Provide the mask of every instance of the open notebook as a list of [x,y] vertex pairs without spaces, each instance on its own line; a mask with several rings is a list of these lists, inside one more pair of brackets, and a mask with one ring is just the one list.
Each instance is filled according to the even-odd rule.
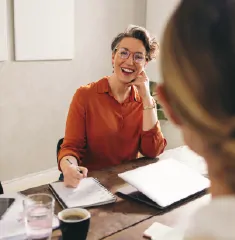
[[[174,159],[164,159],[152,164],[122,173],[117,175],[140,192],[146,199],[139,200],[147,203],[149,199],[153,203],[159,208],[166,208],[179,202],[188,199],[192,196],[193,198],[196,195],[204,194],[206,189],[211,185],[209,180],[192,169]],[[129,190],[125,189],[119,189],[118,192],[124,195],[129,193],[131,194]],[[135,198],[139,201],[138,197]]]
[[116,201],[116,197],[109,191],[103,186],[100,183],[97,179],[90,177],[82,179],[77,188],[69,188],[65,187],[63,182],[57,182],[49,184],[49,187],[53,194],[57,199],[62,206],[63,208],[84,207],[90,207],[95,206],[102,205],[114,202]]

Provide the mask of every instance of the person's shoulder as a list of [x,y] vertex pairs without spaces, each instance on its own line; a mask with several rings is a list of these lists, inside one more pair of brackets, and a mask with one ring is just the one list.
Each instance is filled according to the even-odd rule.
[[218,197],[213,199],[206,205],[200,208],[193,216],[186,231],[186,236],[189,237],[196,235],[197,236],[218,236],[218,239],[235,239],[235,234],[234,230],[235,222],[235,197],[231,196],[227,197],[223,196],[224,197]]
[[96,93],[97,93],[99,87],[103,82],[107,81],[107,77],[104,77],[102,78],[97,81],[89,83],[85,85],[80,86],[76,91],[75,95],[76,95],[85,96],[83,97],[87,96],[88,93],[90,96],[95,94]]
[[95,88],[95,86],[97,82],[92,82],[85,85],[81,85],[76,91],[76,94],[88,94],[92,92]]
[[89,83],[85,85],[80,86],[77,90],[76,92],[78,92],[80,94],[89,94],[97,92],[98,87],[103,84],[103,83],[107,81],[107,77],[104,77],[98,80],[99,81]]

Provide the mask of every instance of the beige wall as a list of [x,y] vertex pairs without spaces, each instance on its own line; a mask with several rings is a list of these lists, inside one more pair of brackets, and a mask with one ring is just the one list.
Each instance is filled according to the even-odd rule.
[[[146,9],[146,28],[157,37],[159,43],[161,42],[162,34],[166,23],[168,19],[175,7],[179,1],[180,0],[165,0],[167,1],[159,0],[147,0]],[[148,74],[151,80],[159,82],[160,80],[161,82],[161,76],[159,68],[159,59],[157,59],[156,62],[153,62],[149,64],[148,69]]]
[[[169,17],[179,2],[179,0],[147,0],[146,9],[146,28],[151,32],[157,37],[159,42],[161,42],[162,34],[166,23]],[[180,131],[168,121],[162,121],[161,124],[162,130],[166,139],[168,143],[167,145],[167,149],[174,148],[183,145],[183,140]],[[159,58],[156,61],[149,64],[148,69],[148,76],[152,81],[161,82],[161,77],[159,65]],[[171,80],[174,81],[174,79]]]
[[[103,76],[111,73],[111,62],[110,43],[112,39],[118,32],[123,30],[129,23],[145,26],[146,0],[90,0],[80,1],[76,0],[76,7],[75,11],[76,19],[75,27],[76,37],[75,44],[76,52],[74,61],[28,62],[15,62],[12,60],[4,63],[0,63],[0,180],[7,180],[25,175],[26,174],[43,170],[56,166],[56,158],[55,151],[57,140],[64,135],[64,129],[67,112],[71,99],[76,89],[83,84],[97,80]],[[10,52],[13,56],[13,47],[12,0],[8,0],[8,5]]]

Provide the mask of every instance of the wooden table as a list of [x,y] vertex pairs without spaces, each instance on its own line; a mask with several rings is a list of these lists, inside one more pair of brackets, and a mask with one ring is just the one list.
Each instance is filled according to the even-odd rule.
[[[159,210],[144,204],[130,200],[124,199],[117,197],[117,201],[114,203],[88,209],[91,214],[91,222],[87,240],[95,240],[99,239],[114,240],[127,240],[142,239],[143,231],[156,221],[172,227],[180,223],[181,219],[190,213],[207,202],[208,202],[208,196],[204,196],[164,214],[159,214]],[[156,162],[158,159],[151,159],[142,158],[104,170],[90,172],[88,176],[96,177],[108,189],[114,194],[117,190],[117,189],[126,185],[124,181],[117,176],[118,173],[133,169],[145,165]],[[29,194],[42,192],[45,193],[51,193],[47,184],[36,188],[29,189],[23,192],[23,194]],[[56,202],[55,211],[56,215],[62,209],[58,202]],[[60,231],[55,231],[52,238],[57,240],[60,235]]]

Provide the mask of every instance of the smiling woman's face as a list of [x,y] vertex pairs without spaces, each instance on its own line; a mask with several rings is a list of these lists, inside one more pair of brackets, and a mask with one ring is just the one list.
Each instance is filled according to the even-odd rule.
[[116,75],[117,79],[123,83],[129,83],[133,80],[143,71],[146,64],[147,63],[146,58],[146,51],[144,46],[141,40],[136,39],[134,38],[128,37],[121,40],[112,56],[112,61],[114,68],[114,74]]

